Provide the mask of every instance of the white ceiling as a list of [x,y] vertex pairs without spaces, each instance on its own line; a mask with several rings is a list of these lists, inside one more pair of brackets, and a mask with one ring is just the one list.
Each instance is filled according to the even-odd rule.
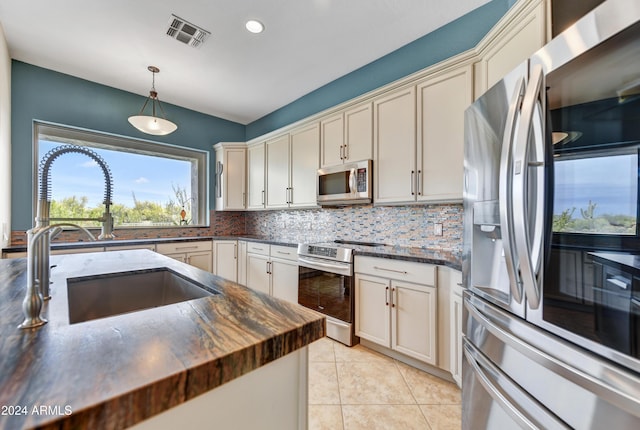
[[[156,77],[156,87],[161,101],[245,124],[253,121],[342,76],[391,52],[480,6],[489,0],[133,0],[1,0],[0,19],[12,58],[25,62],[145,96],[151,87],[151,74],[146,68],[151,64],[162,70]],[[165,35],[171,13],[211,32],[209,39],[200,48],[192,48]],[[251,17],[265,23],[265,31],[258,35],[247,32],[243,24]]]

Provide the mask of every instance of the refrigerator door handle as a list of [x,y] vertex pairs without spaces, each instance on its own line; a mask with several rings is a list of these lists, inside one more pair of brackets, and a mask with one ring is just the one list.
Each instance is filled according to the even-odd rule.
[[513,143],[517,120],[517,114],[521,105],[525,90],[525,82],[524,77],[521,77],[516,85],[516,90],[513,95],[510,104],[507,116],[500,161],[499,182],[499,199],[500,221],[500,229],[507,271],[509,277],[511,293],[514,300],[518,303],[522,303],[523,296],[522,291],[522,281],[519,276],[517,268],[517,258],[513,241],[513,215],[512,211],[513,199],[513,190],[512,178],[510,174],[511,169],[512,157]]
[[477,379],[494,401],[499,404],[510,417],[516,421],[521,428],[535,429],[539,428],[554,429],[569,429],[566,425],[543,407],[509,380],[487,359],[470,343],[465,339],[463,349],[465,358],[471,367]]
[[[514,234],[520,272],[528,304],[533,309],[537,309],[540,304],[540,288],[538,284],[538,273],[540,268],[543,231],[543,218],[544,184],[541,170],[544,166],[544,155],[541,151],[544,147],[544,134],[537,135],[533,129],[535,112],[541,113],[544,85],[544,77],[541,65],[535,65],[531,73],[532,77],[523,100],[521,114],[521,123],[515,142],[512,167]],[[529,192],[532,188],[535,195],[534,207],[535,213],[531,214],[529,204]],[[533,132],[535,144],[533,157],[529,143]],[[535,176],[530,173],[531,167],[536,169]],[[529,233],[533,222],[533,238]],[[536,183],[530,183],[533,178]]]

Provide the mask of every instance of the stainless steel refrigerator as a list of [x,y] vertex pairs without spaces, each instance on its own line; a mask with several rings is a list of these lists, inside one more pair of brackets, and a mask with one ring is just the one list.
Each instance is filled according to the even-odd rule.
[[640,206],[639,202],[640,142],[640,0],[607,0],[554,39],[473,103],[465,114],[464,243],[463,261],[464,303],[464,339],[462,423],[465,429],[555,428],[598,429],[640,429]]

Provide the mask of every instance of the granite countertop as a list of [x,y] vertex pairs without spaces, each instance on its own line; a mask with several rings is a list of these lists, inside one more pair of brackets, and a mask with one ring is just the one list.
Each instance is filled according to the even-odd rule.
[[[127,427],[177,405],[309,344],[324,335],[324,317],[299,305],[283,301],[224,280],[212,274],[147,250],[108,252],[52,256],[52,299],[43,307],[43,317],[50,321],[40,329],[20,330],[16,327],[23,319],[21,304],[26,290],[26,259],[0,260],[0,405],[26,406],[27,415],[0,415],[0,428],[120,428]],[[208,297],[132,313],[69,325],[66,278],[136,270],[150,270],[158,267],[167,267],[219,293]],[[32,414],[32,407],[47,406],[51,414]]]
[[[424,248],[392,245],[370,246],[350,245],[354,250],[354,255],[360,255],[403,260],[447,266],[460,271],[462,266],[460,253],[438,249]],[[298,243],[286,239],[263,236],[241,235],[239,236],[211,236],[141,239],[66,243],[51,243],[51,249],[76,249],[84,247],[90,248],[97,246],[109,247],[114,246],[137,245],[205,240],[240,240],[258,242],[283,246],[297,247]],[[25,246],[14,246],[2,249],[7,252],[26,252]]]
[[640,275],[640,255],[620,252],[588,252],[597,261],[604,264],[611,265],[630,272],[635,275]]
[[353,254],[358,255],[392,259],[403,260],[431,264],[446,266],[460,271],[462,266],[461,259],[461,255],[453,252],[433,249],[385,245],[373,247],[367,246],[356,246]]

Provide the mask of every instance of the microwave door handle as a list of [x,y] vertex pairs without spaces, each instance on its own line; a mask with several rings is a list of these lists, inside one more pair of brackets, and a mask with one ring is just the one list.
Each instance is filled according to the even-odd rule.
[[523,296],[522,287],[522,281],[519,276],[517,265],[517,257],[515,253],[515,246],[513,242],[513,215],[512,211],[513,199],[513,190],[511,174],[512,155],[514,135],[516,129],[517,117],[525,90],[525,82],[524,77],[521,77],[516,85],[509,107],[502,146],[499,175],[499,194],[500,228],[503,248],[505,256],[505,261],[510,282],[511,293],[514,300],[518,303],[522,303]]
[[[541,65],[535,65],[532,71],[531,79],[523,100],[521,114],[521,123],[514,146],[513,175],[513,208],[515,241],[521,275],[525,292],[529,306],[533,309],[539,308],[541,295],[538,283],[538,274],[540,266],[542,239],[542,219],[544,183],[544,179],[541,171],[544,166],[544,155],[539,153],[540,147],[544,145],[544,141],[535,143],[533,158],[529,144],[533,133],[533,137],[541,139],[544,134],[537,136],[533,131],[534,113],[541,110],[544,86],[543,71]],[[529,213],[530,206],[529,191],[530,185],[535,186],[534,214]],[[530,236],[530,226],[534,226],[534,238]],[[534,219],[529,219],[532,214]],[[535,169],[532,175],[531,169]],[[534,246],[540,248],[534,250]],[[531,184],[532,179],[535,183]]]
[[349,185],[350,193],[352,194],[356,194],[357,190],[356,177],[356,171],[355,167],[350,169],[349,180]]

